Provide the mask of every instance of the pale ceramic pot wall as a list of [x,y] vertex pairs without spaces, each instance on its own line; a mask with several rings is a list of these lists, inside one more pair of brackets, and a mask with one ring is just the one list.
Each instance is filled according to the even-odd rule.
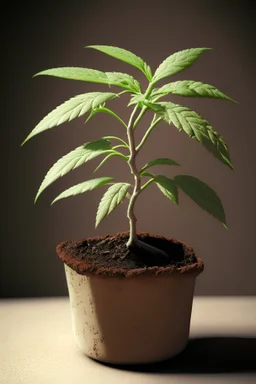
[[147,363],[162,360],[173,357],[184,349],[188,340],[192,305],[196,274],[194,273],[172,274],[164,276],[139,276],[128,278],[79,275],[69,267],[65,265],[65,269],[69,292],[74,336],[78,348],[85,354],[95,359],[110,363],[130,364],[135,363]]

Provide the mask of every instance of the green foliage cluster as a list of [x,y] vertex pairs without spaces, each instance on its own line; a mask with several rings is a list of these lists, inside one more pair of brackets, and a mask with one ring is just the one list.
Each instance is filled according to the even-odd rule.
[[[103,160],[98,164],[97,170],[113,156],[117,156],[128,164],[134,177],[134,185],[124,182],[114,182],[112,177],[100,177],[85,181],[62,192],[53,202],[71,196],[83,193],[105,185],[109,187],[100,201],[96,217],[96,226],[108,215],[128,196],[129,202],[127,215],[130,221],[130,241],[136,240],[136,218],[134,214],[134,205],[137,198],[150,184],[155,184],[163,194],[175,204],[179,203],[178,193],[180,189],[202,208],[226,226],[226,220],[224,210],[220,199],[214,190],[197,178],[189,175],[177,175],[171,178],[149,172],[150,168],[157,165],[180,166],[175,160],[168,158],[157,158],[145,164],[142,168],[138,170],[135,159],[138,153],[142,148],[154,128],[162,121],[172,125],[200,143],[219,160],[228,167],[232,167],[227,145],[224,139],[202,116],[186,107],[167,101],[160,100],[165,96],[174,94],[179,96],[212,98],[233,101],[232,99],[213,86],[198,81],[184,80],[168,83],[160,87],[156,87],[157,83],[161,80],[184,70],[192,65],[209,48],[196,48],[188,49],[174,53],[161,63],[153,75],[149,65],[139,57],[129,51],[116,47],[100,45],[88,46],[133,66],[142,71],[148,81],[148,88],[143,92],[140,83],[134,78],[126,73],[108,72],[103,72],[93,69],[72,67],[56,68],[43,71],[36,75],[48,75],[73,80],[106,84],[123,88],[121,93],[107,92],[91,92],[78,95],[63,103],[43,118],[26,139],[24,143],[35,135],[89,113],[86,123],[97,113],[106,113],[111,115],[119,121],[125,128],[127,132],[127,141],[115,136],[106,136],[91,142],[85,143],[64,156],[53,165],[46,175],[39,189],[35,200],[52,183],[72,170],[99,156],[103,156]],[[124,93],[130,93],[130,99],[128,107],[134,106],[128,123],[125,123],[121,117],[106,105],[112,103],[115,98],[119,97]],[[139,143],[135,143],[134,132],[143,116],[148,110],[153,114],[152,120],[144,136]]]

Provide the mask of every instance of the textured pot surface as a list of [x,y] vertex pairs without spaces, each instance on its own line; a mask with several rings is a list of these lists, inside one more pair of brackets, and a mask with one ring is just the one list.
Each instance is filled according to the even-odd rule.
[[147,363],[159,361],[172,357],[184,349],[188,340],[193,296],[196,276],[202,269],[195,267],[196,272],[173,273],[160,275],[145,274],[128,278],[115,276],[81,275],[65,264],[65,269],[70,298],[73,329],[77,346],[86,355],[103,362],[125,364]]

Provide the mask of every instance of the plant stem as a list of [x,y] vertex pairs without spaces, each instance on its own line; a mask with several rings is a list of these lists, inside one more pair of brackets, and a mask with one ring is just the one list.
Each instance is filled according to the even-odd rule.
[[140,113],[135,121],[133,125],[133,129],[135,129],[137,125],[145,113],[147,109],[146,105],[145,107],[144,105],[143,108],[142,108]]
[[125,125],[126,130],[128,128],[124,121],[122,120],[120,116],[119,116],[114,112],[108,108],[102,107],[100,108],[100,112],[104,112],[109,114],[116,118],[117,120],[121,122],[124,127]]
[[150,126],[146,132],[138,146],[136,147],[136,151],[139,151],[146,141],[148,137],[153,129],[162,119],[160,116],[156,121],[155,118],[156,117],[154,117]]
[[[139,105],[136,105],[130,117],[127,128],[127,133],[130,151],[130,156],[128,162],[132,174],[134,178],[134,189],[130,199],[128,207],[127,216],[129,220],[130,226],[130,234],[129,239],[126,245],[128,248],[135,245],[139,243],[136,232],[136,224],[137,220],[134,211],[134,207],[137,199],[141,191],[141,176],[138,169],[136,165],[136,157],[139,151],[136,147],[135,143],[134,130],[137,125],[143,116],[147,109],[146,105],[143,107],[140,113],[136,119],[135,116]],[[145,96],[148,97],[153,87],[150,83],[146,91]]]
[[154,180],[153,178],[149,180],[141,187],[141,191],[142,191],[148,187]]
[[[134,178],[134,189],[130,199],[128,207],[127,216],[129,220],[130,226],[130,236],[128,241],[126,245],[129,247],[135,244],[139,241],[138,240],[136,232],[136,223],[137,219],[134,213],[134,209],[135,203],[139,194],[141,190],[141,178],[138,170],[136,164],[136,159],[137,153],[135,145],[135,140],[133,128],[134,121],[134,117],[136,113],[138,106],[136,105],[130,117],[128,125],[127,133],[130,150],[130,156],[128,162],[132,174]],[[142,112],[139,116],[142,117]]]

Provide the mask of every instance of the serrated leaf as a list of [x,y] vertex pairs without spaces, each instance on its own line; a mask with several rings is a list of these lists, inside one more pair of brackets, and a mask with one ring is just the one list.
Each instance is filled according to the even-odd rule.
[[63,192],[58,196],[54,199],[51,205],[55,203],[57,201],[61,199],[76,195],[81,194],[85,192],[90,191],[97,188],[97,187],[102,186],[109,183],[109,182],[114,179],[110,177],[102,177],[83,182],[71,187]]
[[181,81],[173,82],[165,85],[157,89],[155,89],[151,92],[152,97],[157,96],[164,96],[170,93],[175,94],[180,96],[193,97],[213,98],[220,99],[228,100],[233,102],[235,101],[220,91],[215,87],[211,85],[200,82],[187,80],[183,80]]
[[161,192],[168,198],[173,201],[177,206],[178,204],[178,192],[177,187],[174,181],[171,179],[163,175],[156,175],[158,176],[154,176],[154,180],[156,183]]
[[125,197],[127,193],[129,188],[131,185],[127,183],[125,183],[119,182],[121,183],[116,183],[111,186],[106,192],[103,196],[98,207],[96,219],[96,227],[98,226],[100,222],[116,208],[122,201]]
[[50,169],[46,175],[37,193],[35,200],[36,201],[41,193],[51,184],[59,178],[62,177],[70,171],[82,165],[92,159],[100,155],[111,152],[112,148],[110,142],[104,139],[94,141],[90,142],[83,145],[70,152],[57,161]]
[[140,173],[140,174],[146,170],[147,169],[153,166],[158,165],[168,165],[173,166],[177,166],[181,165],[179,164],[175,161],[171,159],[167,158],[158,158],[154,160],[149,162],[141,168]]
[[66,79],[97,83],[112,85],[121,87],[128,90],[132,92],[140,92],[140,86],[139,82],[129,75],[124,73],[114,72],[104,72],[93,69],[84,68],[78,67],[61,67],[59,68],[54,68],[42,71],[36,74],[35,76],[42,75],[47,75]]
[[197,205],[217,219],[226,226],[226,222],[225,213],[223,208],[222,203],[215,191],[202,181],[194,177],[186,175],[178,175],[174,177],[174,181],[178,187],[180,187],[186,195],[190,197]]
[[112,46],[98,45],[90,45],[92,46],[87,46],[87,48],[92,48],[102,52],[117,59],[127,63],[137,68],[143,72],[145,74],[149,81],[151,80],[152,76],[151,70],[149,66],[139,57],[133,53],[127,50],[120,48]]
[[204,51],[209,50],[209,48],[192,48],[177,52],[173,54],[163,61],[157,69],[153,77],[152,82],[155,83],[164,78],[173,75],[182,71],[191,66],[200,56]]
[[23,144],[31,138],[36,135],[44,131],[60,125],[65,122],[70,121],[76,118],[81,116],[97,107],[103,103],[118,96],[114,93],[91,92],[84,94],[78,95],[65,102],[56,108],[43,118],[39,123],[32,131],[24,141]]
[[185,132],[191,137],[195,139],[208,149],[211,153],[223,163],[227,165],[232,169],[233,168],[228,151],[228,147],[225,141],[213,128],[206,120],[197,113],[193,111],[186,107],[176,104],[169,102],[163,102],[159,103],[165,108],[165,112],[160,114],[169,124],[173,123],[181,132],[182,130]]

